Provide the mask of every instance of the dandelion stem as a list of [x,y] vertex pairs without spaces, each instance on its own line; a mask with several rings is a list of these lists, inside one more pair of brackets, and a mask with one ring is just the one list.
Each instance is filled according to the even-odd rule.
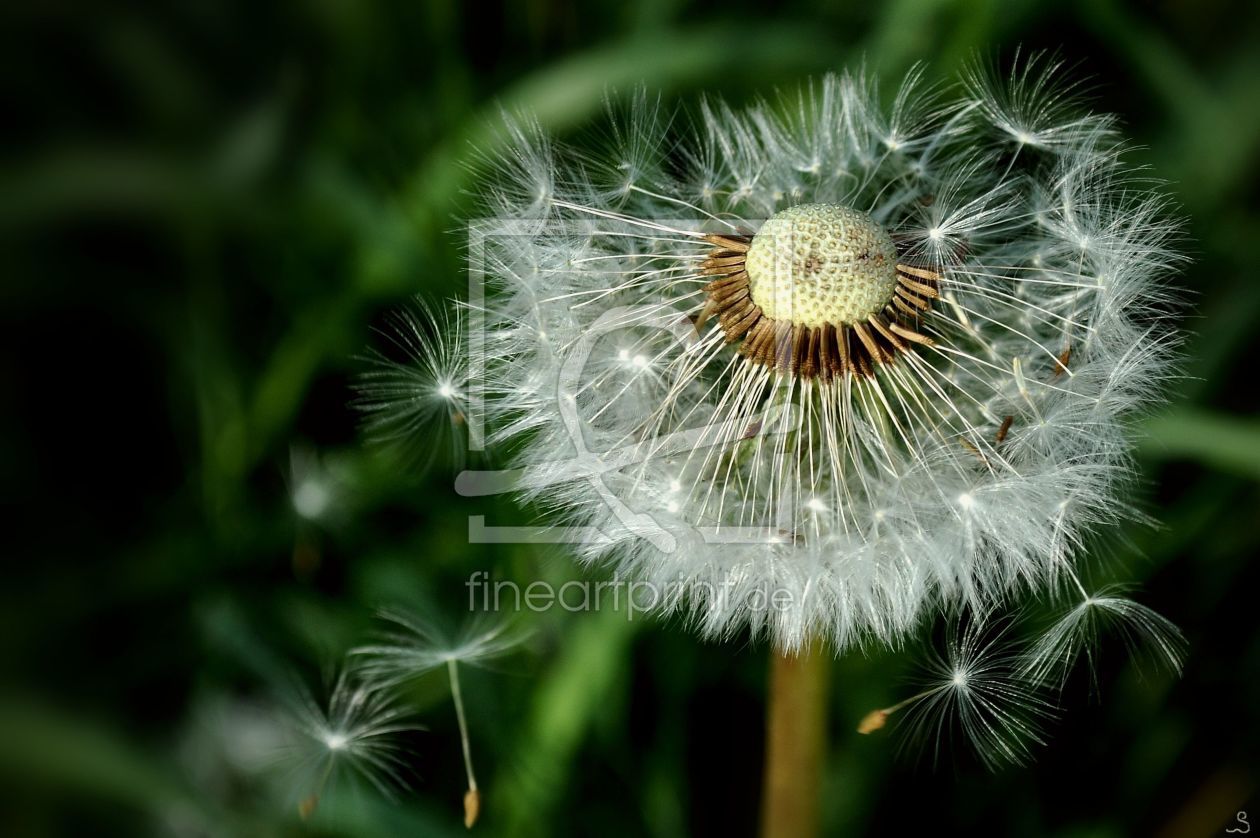
[[770,662],[766,746],[761,825],[761,838],[810,838],[819,834],[820,782],[826,755],[829,658],[820,646],[806,647],[796,657],[774,652]]
[[447,661],[449,679],[459,727],[464,761],[466,770],[468,789],[464,799],[465,817],[465,826],[470,829],[478,817],[480,802],[480,796],[472,764],[470,743],[458,672],[457,662],[452,659]]

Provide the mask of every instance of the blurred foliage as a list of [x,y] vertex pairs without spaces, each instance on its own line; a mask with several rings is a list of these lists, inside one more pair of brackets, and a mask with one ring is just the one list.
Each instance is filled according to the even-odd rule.
[[[242,713],[297,672],[311,677],[370,632],[373,609],[392,602],[459,613],[474,569],[515,580],[579,578],[564,555],[526,545],[468,545],[468,515],[500,523],[526,520],[506,504],[463,501],[452,492],[450,467],[413,472],[363,446],[348,401],[358,355],[387,311],[417,291],[437,300],[464,287],[460,235],[477,152],[495,148],[499,110],[531,110],[547,129],[579,143],[607,92],[643,84],[680,103],[714,91],[739,101],[860,60],[894,79],[916,60],[945,77],[974,52],[1053,47],[1093,80],[1094,107],[1122,114],[1140,160],[1169,181],[1191,219],[1195,261],[1184,280],[1196,297],[1185,384],[1171,411],[1145,424],[1143,504],[1164,526],[1134,529],[1098,552],[1145,588],[1141,599],[1186,629],[1193,655],[1181,681],[1141,671],[1116,647],[1103,651],[1096,702],[1084,680],[1067,688],[1068,713],[1033,767],[990,775],[964,760],[935,769],[898,754],[888,737],[857,737],[855,721],[898,695],[913,654],[853,653],[835,663],[825,821],[835,835],[947,828],[1019,835],[1217,835],[1260,784],[1260,636],[1254,620],[1260,568],[1260,441],[1254,368],[1260,293],[1252,254],[1260,237],[1260,6],[1238,0],[1086,1],[894,0],[881,4],[591,3],[320,2],[243,4],[183,0],[140,9],[114,4],[9,3],[1,13],[7,125],[0,175],[0,234],[5,256],[0,361],[8,566],[0,624],[5,673],[0,708],[0,834],[459,835],[460,745],[443,681],[420,681],[410,696],[429,732],[417,739],[415,788],[393,803],[346,788],[303,825],[241,770]],[[486,789],[482,834],[747,835],[757,821],[765,647],[747,642],[705,645],[677,626],[556,610],[528,618],[536,633],[530,653],[465,677],[473,746]],[[302,479],[322,480],[316,520],[300,517],[293,501]]]

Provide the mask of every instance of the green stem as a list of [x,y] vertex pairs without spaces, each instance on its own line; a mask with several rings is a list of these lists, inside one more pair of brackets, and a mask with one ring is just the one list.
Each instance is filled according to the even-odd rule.
[[827,708],[829,659],[824,650],[814,646],[793,657],[774,652],[770,662],[766,742],[761,828],[761,838],[811,838],[819,834],[821,776],[827,750]]

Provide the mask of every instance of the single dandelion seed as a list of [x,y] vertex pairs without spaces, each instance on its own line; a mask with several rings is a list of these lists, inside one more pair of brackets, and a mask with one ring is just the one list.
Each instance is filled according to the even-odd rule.
[[459,729],[467,783],[463,804],[465,826],[470,829],[479,817],[481,799],[473,765],[471,745],[458,664],[483,665],[516,649],[526,639],[523,634],[513,631],[507,623],[488,623],[476,620],[469,622],[453,635],[445,633],[433,624],[401,611],[389,609],[380,613],[390,627],[381,642],[352,650],[351,654],[360,660],[362,671],[387,683],[398,684],[445,665]]
[[1061,683],[1069,668],[1082,656],[1087,659],[1091,677],[1096,678],[1095,652],[1104,634],[1118,634],[1135,658],[1146,656],[1175,672],[1180,672],[1186,654],[1186,642],[1180,630],[1171,622],[1152,610],[1122,595],[1123,587],[1108,586],[1093,594],[1086,593],[1084,586],[1079,588],[1080,599],[1041,636],[1026,655],[1024,669],[1030,679],[1040,682],[1057,680]]
[[379,332],[382,339],[380,347],[371,349],[366,358],[368,369],[357,379],[355,405],[362,412],[367,437],[375,443],[400,447],[411,459],[428,460],[445,447],[458,459],[465,449],[460,432],[466,425],[469,405],[468,388],[469,365],[463,341],[464,324],[461,312],[436,311],[417,297],[412,306],[393,314]]
[[889,707],[873,711],[860,721],[857,732],[866,735],[882,728],[894,714],[905,713],[909,739],[931,739],[934,744],[934,758],[939,759],[945,737],[957,734],[964,737],[987,767],[994,769],[1004,764],[1023,764],[1030,756],[1031,746],[1044,743],[1042,727],[1054,715],[1052,706],[1033,683],[1022,677],[1023,660],[1006,638],[1008,626],[990,630],[974,619],[950,633],[944,655],[929,654],[923,690]]
[[1003,134],[1018,149],[1070,149],[1100,131],[1113,131],[1114,118],[1079,114],[1080,81],[1069,81],[1070,76],[1063,72],[1064,62],[1050,52],[1035,51],[1022,61],[1018,50],[1007,73],[976,63],[964,75],[965,84],[989,123]]
[[324,702],[318,701],[308,689],[301,687],[289,703],[285,727],[289,735],[280,757],[289,765],[301,794],[298,810],[303,819],[309,818],[315,811],[325,790],[342,774],[360,776],[385,796],[392,797],[394,790],[407,784],[406,751],[399,736],[421,728],[409,721],[409,713],[384,686],[343,671],[335,680]]

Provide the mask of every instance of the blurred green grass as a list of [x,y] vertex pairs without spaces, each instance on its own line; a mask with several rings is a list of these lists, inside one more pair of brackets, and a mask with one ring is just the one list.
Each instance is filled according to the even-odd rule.
[[[16,7],[3,10],[3,87],[13,126],[0,166],[0,229],[8,268],[3,290],[4,463],[11,558],[0,621],[7,698],[0,705],[0,830],[5,834],[457,834],[461,777],[453,716],[438,686],[417,699],[425,724],[415,790],[394,804],[348,795],[302,827],[204,740],[208,712],[265,695],[293,668],[313,673],[370,632],[372,609],[386,602],[432,602],[458,612],[469,572],[563,581],[579,574],[562,556],[526,546],[468,545],[467,515],[523,521],[511,508],[455,498],[447,468],[412,474],[363,446],[347,403],[358,354],[385,313],[410,295],[453,296],[466,284],[459,240],[477,153],[496,147],[500,110],[534,112],[545,128],[578,143],[610,94],[642,83],[680,104],[712,91],[739,101],[860,60],[893,79],[919,59],[945,78],[973,53],[1048,46],[1092,77],[1093,106],[1122,115],[1139,160],[1168,181],[1191,219],[1194,263],[1183,280],[1195,299],[1186,379],[1170,411],[1145,423],[1143,503],[1164,525],[1098,549],[1144,585],[1143,601],[1183,626],[1193,653],[1182,681],[1141,674],[1118,652],[1103,657],[1100,703],[1072,685],[1068,714],[1034,767],[990,777],[967,766],[933,772],[894,755],[890,742],[853,736],[852,721],[896,693],[910,655],[853,654],[836,663],[826,819],[836,834],[944,826],[1033,835],[1204,834],[1219,831],[1259,782],[1260,637],[1253,620],[1260,548],[1260,430],[1253,367],[1260,298],[1252,256],[1260,234],[1256,181],[1260,142],[1260,10],[1254,4],[901,0],[877,5],[609,4],[344,3]],[[502,672],[471,672],[467,691],[490,834],[749,834],[756,817],[764,649],[748,644],[702,645],[677,626],[627,622],[619,615],[541,614],[533,650]],[[293,447],[317,453],[339,478],[334,515],[314,524],[294,514],[288,475]]]

